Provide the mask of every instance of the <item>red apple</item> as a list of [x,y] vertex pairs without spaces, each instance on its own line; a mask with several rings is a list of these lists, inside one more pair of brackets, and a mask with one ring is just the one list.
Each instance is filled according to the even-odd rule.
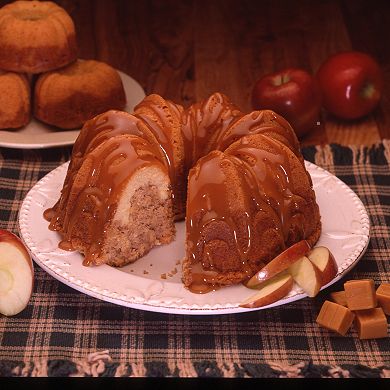
[[377,62],[371,56],[360,52],[352,51],[339,53],[330,57],[322,64],[317,73],[317,78],[319,82],[322,94],[324,108],[334,115],[343,119],[356,119],[364,116],[370,113],[377,105],[380,99],[383,87],[383,77],[382,72]]
[[266,75],[257,81],[254,86],[252,93],[252,105],[255,110],[266,109],[271,109],[288,120],[299,138],[315,127],[318,120],[321,107],[321,94],[319,86],[316,79],[304,70],[291,68],[274,73]]
[[34,270],[30,254],[20,239],[15,235],[8,231],[0,229],[0,313],[9,316],[17,314],[23,310],[27,305],[32,294]]

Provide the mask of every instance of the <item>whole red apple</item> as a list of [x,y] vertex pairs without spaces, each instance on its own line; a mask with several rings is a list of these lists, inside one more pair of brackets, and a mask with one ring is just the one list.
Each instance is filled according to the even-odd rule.
[[364,116],[371,112],[377,105],[380,99],[383,87],[383,79],[382,72],[377,62],[371,56],[360,52],[353,51],[339,53],[330,57],[322,64],[317,73],[317,78],[319,82],[323,99],[323,105],[325,109],[334,115],[343,119],[356,119]]
[[319,86],[315,78],[306,71],[301,69],[290,68],[264,76],[255,83],[252,93],[252,105],[254,109],[270,109],[281,115],[290,122],[298,137],[301,137],[315,127],[318,120],[321,107],[321,94]]

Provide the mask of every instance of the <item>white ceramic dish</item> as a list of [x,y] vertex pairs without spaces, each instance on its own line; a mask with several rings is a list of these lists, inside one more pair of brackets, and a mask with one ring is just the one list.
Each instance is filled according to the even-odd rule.
[[[52,206],[58,198],[69,163],[65,163],[48,174],[33,187],[27,195],[21,207],[19,217],[19,226],[21,237],[31,252],[35,262],[52,276],[69,286],[84,293],[102,300],[129,307],[158,312],[182,314],[216,314],[237,313],[286,304],[306,297],[302,290],[297,286],[283,299],[271,305],[258,309],[245,309],[237,306],[246,298],[256,292],[241,285],[228,287],[203,295],[194,294],[185,289],[181,282],[181,268],[178,262],[184,257],[184,222],[178,223],[176,240],[171,244],[155,248],[147,255],[133,264],[119,269],[104,265],[96,267],[86,267],[82,265],[82,256],[77,252],[69,252],[58,249],[59,235],[47,229],[48,224],[42,216],[44,210]],[[340,279],[355,266],[366,250],[369,240],[369,218],[361,201],[351,189],[335,176],[311,163],[306,162],[307,169],[311,174],[323,222],[323,231],[318,244],[327,246],[335,256],[339,268],[337,276],[329,285]],[[161,278],[164,273],[167,279]]]
[[[38,149],[56,147],[71,145],[75,142],[80,130],[61,130],[52,126],[47,125],[37,120],[32,117],[28,125],[20,129],[14,130],[0,130],[0,147],[4,147],[22,149]],[[122,72],[118,71],[123,83],[127,99],[127,103],[124,111],[131,113],[136,105],[145,97],[145,93],[141,86],[131,77]]]

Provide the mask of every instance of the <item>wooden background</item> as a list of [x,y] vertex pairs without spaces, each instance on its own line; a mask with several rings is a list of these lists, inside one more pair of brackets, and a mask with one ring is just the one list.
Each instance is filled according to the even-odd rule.
[[[351,122],[343,122],[323,113],[320,124],[314,131],[302,140],[303,144],[336,142],[343,144],[370,144],[384,138],[390,138],[390,0],[322,0],[279,1],[221,0],[140,0],[136,1],[124,0],[62,0],[56,2],[67,10],[74,20],[78,38],[80,58],[93,59],[104,61],[135,78],[142,86],[147,94],[154,92],[186,106],[217,91],[225,93],[244,111],[251,111],[250,100],[251,90],[256,80],[266,73],[292,66],[315,72],[328,56],[339,51],[352,49],[366,52],[374,56],[383,68],[385,79],[385,90],[380,106],[373,114],[362,120]],[[0,1],[1,6],[8,1]]]

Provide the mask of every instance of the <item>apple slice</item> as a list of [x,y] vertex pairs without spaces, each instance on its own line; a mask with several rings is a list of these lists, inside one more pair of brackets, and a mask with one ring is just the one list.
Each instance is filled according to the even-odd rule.
[[0,229],[0,313],[7,316],[15,315],[22,311],[27,305],[32,294],[34,270],[30,254],[20,239],[15,235],[8,231]]
[[285,250],[277,256],[272,260],[245,283],[246,287],[251,288],[259,288],[261,285],[263,283],[270,279],[279,273],[287,269],[294,263],[309,252],[311,248],[309,244],[305,239],[294,244]]
[[317,295],[320,290],[321,286],[321,274],[319,270],[316,265],[309,260],[305,255],[289,267],[288,271],[291,275],[296,283],[302,288],[309,297],[313,297]]
[[293,279],[291,275],[286,272],[283,272],[263,283],[261,287],[257,293],[242,302],[239,306],[247,308],[255,308],[265,306],[275,302],[284,297],[289,293],[293,286]]
[[333,255],[328,248],[322,246],[318,246],[308,253],[307,256],[317,267],[320,271],[321,275],[321,287],[327,284],[337,275],[338,268],[337,264]]

